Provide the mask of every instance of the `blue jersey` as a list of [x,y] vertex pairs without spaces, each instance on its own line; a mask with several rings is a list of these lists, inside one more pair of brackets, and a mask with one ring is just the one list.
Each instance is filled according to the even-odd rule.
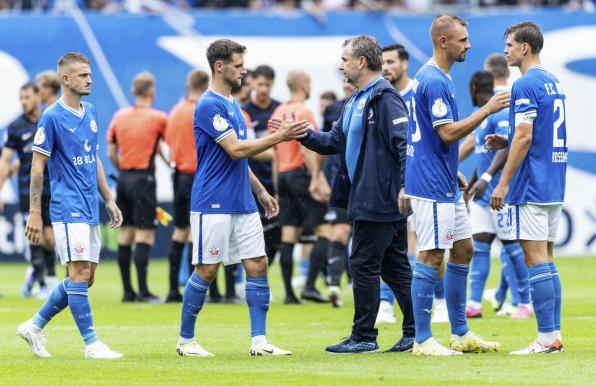
[[[487,151],[484,146],[486,135],[496,134],[503,137],[508,137],[509,116],[509,112],[507,108],[489,116],[474,132],[475,142],[475,154],[477,155],[476,172],[479,177],[488,170],[495,156],[496,151]],[[502,170],[499,170],[493,177],[491,181],[488,185],[482,198],[475,202],[484,207],[489,206],[490,201],[490,197],[500,178]]]
[[414,80],[410,80],[409,84],[406,87],[406,88],[400,91],[400,94],[404,100],[405,101],[408,112],[410,112],[411,102],[411,100],[413,96],[413,91],[415,83]]
[[[32,153],[33,141],[37,128],[37,122],[31,121],[23,114],[7,127],[6,136],[6,140],[4,146],[13,150],[17,153],[20,165],[18,175],[18,192],[21,197],[25,196],[27,201],[30,191],[30,175],[32,160]],[[47,168],[44,172],[44,184],[42,193],[45,197],[50,195],[50,184]]]
[[434,62],[430,61],[420,68],[415,77],[410,109],[410,125],[407,148],[405,190],[408,196],[431,200],[438,202],[457,202],[461,195],[457,179],[459,144],[446,145],[436,131],[435,127],[444,124],[453,122],[458,120],[458,111],[455,93],[455,87],[449,75],[440,70]]
[[509,119],[509,135],[510,143],[514,136],[516,127],[520,123],[532,123],[533,129],[532,142],[527,154],[512,179],[506,200],[507,203],[516,205],[529,203],[540,204],[563,203],[565,190],[568,148],[566,138],[565,94],[557,78],[551,73],[539,66],[533,66],[520,78],[513,85],[511,96],[511,105]]
[[223,96],[210,89],[203,94],[197,103],[194,116],[194,127],[197,155],[197,167],[192,189],[191,200],[191,212],[229,214],[252,213],[257,211],[256,202],[250,190],[248,159],[233,160],[218,143],[229,135],[235,133],[239,141],[246,140],[247,136],[247,127],[238,102],[234,99]]
[[37,132],[34,139],[33,150],[49,157],[48,163],[51,191],[50,215],[52,222],[98,224],[99,220],[97,166],[96,162],[97,152],[97,115],[95,109],[90,103],[82,102],[82,109],[80,113],[67,106],[59,100],[44,111],[40,119]]

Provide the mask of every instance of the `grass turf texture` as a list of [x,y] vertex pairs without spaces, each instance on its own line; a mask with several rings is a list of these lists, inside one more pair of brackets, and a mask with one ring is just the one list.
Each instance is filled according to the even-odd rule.
[[[26,264],[1,264],[0,273],[0,384],[18,385],[22,384],[67,385],[96,384],[108,385],[193,384],[323,385],[378,384],[592,384],[596,378],[596,257],[558,259],[563,285],[563,335],[566,350],[563,354],[526,357],[511,357],[506,353],[529,344],[535,335],[535,320],[515,321],[505,317],[496,317],[488,304],[484,304],[485,318],[470,320],[471,329],[487,339],[499,341],[504,345],[500,353],[470,354],[455,358],[414,357],[410,354],[328,355],[323,352],[325,346],[336,343],[350,331],[353,306],[349,292],[344,291],[346,305],[341,309],[310,303],[300,306],[284,306],[278,265],[272,267],[272,285],[274,297],[268,320],[268,337],[275,344],[294,352],[290,357],[249,357],[248,350],[250,345],[248,312],[245,305],[206,304],[198,319],[196,333],[201,345],[215,354],[214,358],[185,358],[177,356],[175,349],[179,328],[180,304],[145,305],[120,303],[121,288],[118,270],[114,262],[103,262],[99,267],[95,284],[90,291],[91,305],[99,338],[115,350],[124,353],[124,359],[113,361],[84,361],[83,343],[67,308],[46,327],[47,349],[54,357],[47,359],[33,357],[27,344],[15,335],[17,325],[31,317],[42,303],[33,299],[22,299],[19,295]],[[155,294],[165,295],[167,272],[166,261],[152,261],[150,268],[150,285]],[[401,335],[399,320],[397,325],[380,325],[379,342],[381,349],[388,349]],[[443,343],[448,343],[449,332],[447,323],[433,326],[434,335]],[[497,280],[498,262],[494,260],[489,286],[494,287]]]

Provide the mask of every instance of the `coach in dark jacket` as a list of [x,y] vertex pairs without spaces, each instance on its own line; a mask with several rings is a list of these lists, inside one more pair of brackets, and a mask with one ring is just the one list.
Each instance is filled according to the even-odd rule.
[[398,211],[398,195],[404,184],[408,115],[405,103],[397,91],[381,77],[382,57],[381,50],[374,37],[360,36],[344,41],[341,68],[347,81],[358,89],[346,103],[339,119],[331,131],[326,133],[310,131],[301,141],[304,146],[321,154],[341,154],[341,165],[333,186],[329,206],[347,208],[353,223],[353,239],[350,267],[353,280],[355,311],[351,336],[346,340],[325,350],[331,353],[361,353],[378,351],[379,347],[376,340],[378,333],[374,326],[380,303],[380,276],[388,284],[395,294],[404,316],[403,336],[391,351],[407,351],[413,345],[414,323],[410,291],[412,275],[407,256],[406,218]]

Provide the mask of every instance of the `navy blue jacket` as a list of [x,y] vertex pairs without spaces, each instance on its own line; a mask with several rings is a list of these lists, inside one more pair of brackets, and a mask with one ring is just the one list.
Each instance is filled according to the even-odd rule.
[[354,175],[354,181],[350,182],[345,161],[346,137],[342,128],[343,112],[330,132],[318,132],[310,131],[300,142],[306,147],[320,154],[341,154],[341,164],[333,185],[329,207],[347,208],[351,219],[378,222],[391,222],[406,219],[399,213],[397,201],[399,192],[404,183],[408,124],[408,114],[406,104],[400,95],[387,80],[383,80],[374,85],[368,103],[364,106],[363,123],[363,140]]

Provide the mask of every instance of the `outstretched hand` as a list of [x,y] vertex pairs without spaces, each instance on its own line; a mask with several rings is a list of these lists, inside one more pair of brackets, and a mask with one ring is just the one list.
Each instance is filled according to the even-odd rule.
[[271,118],[268,122],[268,130],[274,133],[279,133],[282,137],[284,141],[287,141],[304,137],[307,135],[307,132],[310,127],[310,123],[305,120],[298,121],[294,113],[291,114],[291,119],[287,119],[286,115],[284,113],[281,118],[277,117]]
[[508,139],[505,137],[495,134],[490,134],[485,137],[485,146],[484,144],[485,149],[490,151],[494,150],[498,150],[506,148],[508,145]]
[[498,112],[505,108],[509,107],[510,101],[510,97],[511,97],[509,93],[504,91],[500,91],[491,97],[489,101],[487,102],[485,106],[491,114]]

